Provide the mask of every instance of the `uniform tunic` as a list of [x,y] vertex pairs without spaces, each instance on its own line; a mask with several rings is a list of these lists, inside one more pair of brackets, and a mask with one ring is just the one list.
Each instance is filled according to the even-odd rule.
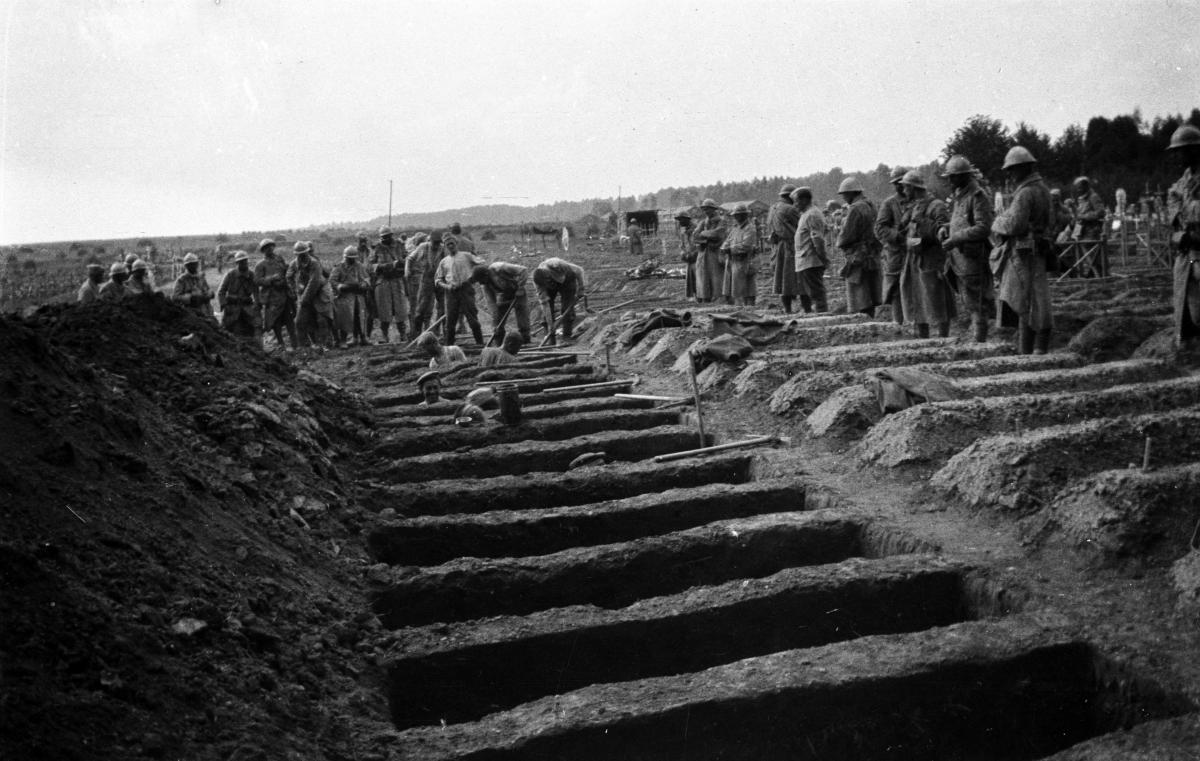
[[125,289],[129,295],[142,295],[153,294],[155,290],[147,275],[145,279],[139,280],[132,275],[124,283]]
[[395,323],[401,332],[407,329],[408,313],[408,301],[405,289],[402,249],[398,243],[386,244],[381,242],[373,248],[368,260],[375,301],[376,317],[383,323]]
[[738,305],[754,305],[756,300],[756,277],[758,269],[757,234],[755,226],[751,220],[747,219],[740,223],[736,223],[730,227],[720,249],[727,259],[722,295],[727,299]]
[[1200,336],[1200,175],[1193,174],[1189,167],[1168,191],[1168,218],[1173,229],[1178,233],[1188,232],[1189,244],[1176,249],[1173,269],[1173,299],[1176,342],[1181,343],[1186,339]]
[[355,259],[345,259],[333,267],[330,278],[334,296],[334,325],[339,332],[346,336],[353,336],[356,316],[359,324],[359,330],[365,333],[367,318],[366,295],[370,288],[370,277],[366,267]]
[[326,326],[332,323],[333,314],[332,293],[327,279],[320,264],[310,259],[306,264],[293,263],[294,269],[290,269],[290,277],[297,292],[297,305],[296,326],[301,341],[309,340],[317,344],[327,343]]
[[80,287],[77,294],[77,302],[81,305],[91,304],[99,300],[101,286],[93,282],[89,277]]
[[257,263],[254,269],[254,281],[259,290],[258,301],[263,307],[263,330],[270,330],[282,326],[285,322],[289,322],[295,317],[295,297],[287,278],[287,263],[277,254],[270,257],[266,257]]
[[727,233],[726,222],[719,214],[714,214],[711,218],[706,216],[697,223],[692,238],[697,247],[696,274],[696,295],[698,301],[710,301],[721,295],[725,272],[725,261],[719,251]]
[[218,303],[222,311],[222,327],[236,335],[255,336],[258,329],[255,277],[248,268],[244,273],[235,267],[226,273],[217,291]]
[[801,214],[794,204],[780,201],[771,206],[768,212],[767,223],[773,248],[772,257],[774,293],[786,297],[792,297],[799,293],[796,280],[795,251],[796,228]]
[[[204,318],[213,318],[214,314],[211,303],[212,295],[205,277],[201,274],[193,274],[185,271],[175,281],[171,300]],[[198,303],[193,303],[192,296],[199,296]]]
[[543,310],[543,315],[548,334],[553,338],[556,319],[556,299],[562,315],[561,323],[564,338],[571,339],[575,320],[575,303],[584,296],[586,285],[586,278],[583,268],[557,257],[551,257],[540,263],[533,273],[533,278]]
[[629,239],[629,246],[631,255],[638,257],[644,256],[644,251],[642,237],[640,228],[636,223],[629,226],[627,230],[627,234]]
[[1102,199],[1095,191],[1089,190],[1088,192],[1079,194],[1075,199],[1075,222],[1077,229],[1072,237],[1078,240],[1094,241],[1102,239],[1106,211]]
[[926,194],[908,204],[901,221],[905,230],[906,252],[900,287],[904,315],[915,324],[940,324],[949,322],[956,315],[953,294],[945,279],[946,254],[937,236],[938,229],[949,224],[949,213],[945,203]]
[[810,298],[818,311],[825,311],[827,307],[827,296],[824,280],[824,275],[829,262],[824,248],[826,232],[826,221],[823,213],[813,205],[800,214],[794,238],[795,266],[799,294]]
[[848,208],[837,239],[837,246],[847,259],[843,270],[847,291],[847,308],[850,313],[872,310],[881,303],[880,263],[878,250],[879,245],[874,235],[874,225],[877,215],[876,210],[870,202],[860,195]]
[[971,180],[967,185],[954,191],[951,200],[948,246],[954,246],[950,252],[950,268],[957,279],[959,294],[965,310],[977,319],[985,319],[993,308],[994,293],[992,275],[988,265],[988,239],[994,216],[991,199],[975,180]]
[[529,273],[527,267],[505,262],[495,262],[487,266],[488,277],[481,286],[492,310],[494,338],[497,342],[503,342],[508,313],[513,312],[520,336],[527,344],[530,340],[530,330],[529,313],[526,285],[529,279]]
[[1002,247],[993,251],[991,264],[994,276],[998,272],[999,280],[997,318],[1001,324],[1011,324],[1011,320],[1005,321],[1003,310],[1005,304],[1029,328],[1036,331],[1049,330],[1053,327],[1049,286],[1044,255],[1035,245],[1039,239],[1045,240],[1054,224],[1053,211],[1049,191],[1039,174],[1034,172],[1018,185],[1008,206],[994,219],[991,232],[1001,237]]
[[98,300],[105,302],[118,302],[125,298],[127,294],[124,284],[110,279],[101,286],[98,293]]
[[877,239],[882,245],[882,301],[893,305],[893,319],[898,324],[904,324],[905,315],[900,294],[900,281],[904,266],[906,249],[905,240],[906,235],[901,223],[905,208],[905,201],[898,194],[890,196],[883,201],[876,217],[874,231]]

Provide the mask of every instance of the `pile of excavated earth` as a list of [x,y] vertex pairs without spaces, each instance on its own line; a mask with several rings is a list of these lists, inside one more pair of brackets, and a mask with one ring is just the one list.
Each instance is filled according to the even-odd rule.
[[[571,345],[523,350],[513,366],[461,368],[443,377],[443,402],[423,406],[414,382],[428,361],[396,344],[284,360],[243,345],[158,298],[87,309],[60,307],[0,323],[1,442],[0,755],[16,758],[383,759],[1196,759],[1200,742],[1200,498],[1200,376],[1170,342],[1168,270],[1127,265],[1113,277],[1055,282],[1056,341],[1048,355],[1019,355],[1003,330],[985,344],[950,338],[917,339],[881,314],[787,315],[763,305],[753,315],[778,322],[747,358],[709,363],[692,379],[692,358],[728,319],[732,307],[693,304],[682,327],[646,326],[651,309],[686,309],[679,281],[622,281],[619,266],[594,268],[588,313]],[[901,367],[939,376],[952,395],[883,415],[874,379]],[[455,425],[454,411],[471,389],[505,383],[518,388],[522,422]],[[761,436],[765,445],[719,448]]]

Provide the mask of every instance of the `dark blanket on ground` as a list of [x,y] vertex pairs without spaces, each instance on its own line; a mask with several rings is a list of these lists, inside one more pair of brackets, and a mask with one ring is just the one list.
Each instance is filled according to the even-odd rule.
[[630,326],[620,335],[619,342],[626,347],[632,347],[642,340],[647,335],[654,330],[664,328],[690,327],[692,321],[691,313],[667,309],[652,310],[646,317]]
[[747,341],[739,336],[729,335],[722,335],[711,339],[696,347],[692,353],[693,364],[697,372],[715,362],[740,363],[753,352],[753,346]]
[[758,346],[769,344],[794,325],[795,321],[786,322],[775,319],[763,319],[760,315],[749,312],[737,312],[729,314],[711,314],[712,324],[711,334],[715,336],[725,334],[740,336],[752,344]]

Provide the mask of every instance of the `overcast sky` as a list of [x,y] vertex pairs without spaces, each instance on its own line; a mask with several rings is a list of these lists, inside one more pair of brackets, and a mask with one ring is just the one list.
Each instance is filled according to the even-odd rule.
[[1013,124],[1022,119],[1053,135],[1094,115],[1114,116],[1140,106],[1147,118],[1200,106],[1200,0],[879,2],[592,0],[437,2],[330,0],[0,0],[3,28],[3,113],[0,117],[0,243],[268,229],[374,217],[387,211],[388,179],[395,179],[395,211],[428,211],[486,203],[533,204],[712,182],[932,160],[955,128],[976,112]]

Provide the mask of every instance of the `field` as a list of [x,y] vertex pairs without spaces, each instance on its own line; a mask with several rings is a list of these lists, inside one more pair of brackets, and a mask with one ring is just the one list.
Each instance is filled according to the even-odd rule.
[[[831,315],[783,315],[761,271],[759,315],[783,322],[783,332],[739,363],[713,362],[690,380],[688,351],[730,307],[686,303],[681,279],[626,280],[624,271],[637,263],[613,241],[578,241],[565,257],[589,269],[588,314],[567,352],[527,353],[520,365],[447,373],[442,403],[419,407],[414,381],[426,362],[395,344],[290,356],[245,345],[155,297],[86,311],[66,304],[0,322],[4,406],[0,438],[0,572],[2,750],[5,757],[254,759],[653,758],[992,759],[1193,758],[1200,743],[1200,554],[1193,550],[1200,394],[1195,357],[1169,348],[1170,273],[1144,253],[1114,259],[1114,275],[1055,283],[1056,337],[1047,356],[1017,355],[1007,333],[975,345],[960,319],[949,338],[918,339],[887,316],[845,315],[841,281],[830,272]],[[880,368],[917,367],[952,382],[960,396],[881,416],[871,385]],[[516,383],[524,422],[460,428],[450,420],[459,400],[479,383]],[[503,236],[485,251],[527,265],[560,251]],[[690,311],[690,326],[654,328],[635,342],[635,324],[658,307]],[[674,460],[655,457],[763,435],[774,444]]]

